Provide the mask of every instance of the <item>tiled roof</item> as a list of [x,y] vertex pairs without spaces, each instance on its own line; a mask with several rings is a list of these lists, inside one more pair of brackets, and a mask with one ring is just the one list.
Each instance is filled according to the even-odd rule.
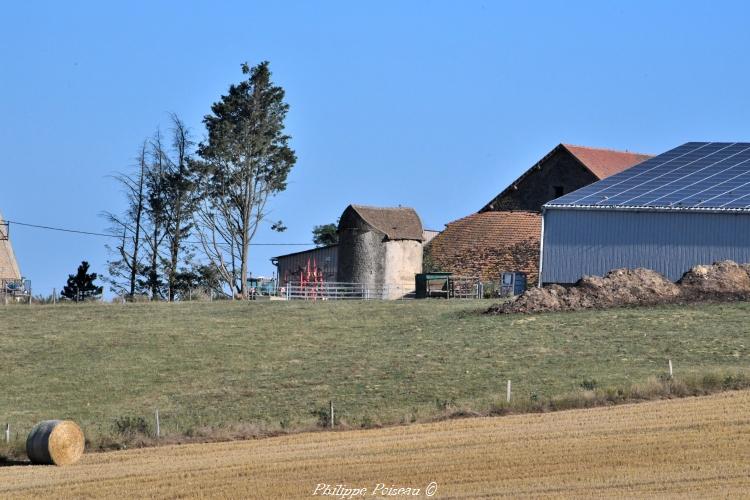
[[597,176],[600,180],[625,170],[652,157],[652,155],[628,152],[618,151],[607,149],[561,144],[593,173]]
[[651,155],[618,151],[607,149],[578,146],[566,144],[559,144],[535,164],[501,192],[481,209],[480,212],[494,210],[492,203],[519,186],[527,177],[560,151],[564,151],[576,158],[581,164],[600,180],[620,172],[652,157]]
[[352,209],[359,214],[360,217],[370,225],[387,236],[388,239],[395,240],[412,240],[423,241],[423,229],[421,221],[417,213],[413,208],[405,207],[377,207],[358,205],[351,205]]
[[[532,274],[536,272],[541,226],[541,216],[538,212],[515,211],[489,211],[470,215],[447,224],[445,229],[429,243],[429,255],[433,264],[442,270],[466,276],[479,276],[485,279],[498,279],[498,273],[502,271],[522,270]],[[525,250],[527,262],[520,264],[513,262],[513,253],[520,257],[523,252],[518,252],[517,245],[529,246]]]

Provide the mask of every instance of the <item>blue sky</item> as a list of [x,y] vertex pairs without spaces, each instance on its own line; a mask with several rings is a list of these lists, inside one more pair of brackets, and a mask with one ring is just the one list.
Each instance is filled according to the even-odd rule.
[[[287,124],[298,159],[287,190],[272,201],[273,218],[285,221],[286,233],[259,232],[256,243],[308,242],[313,225],[334,221],[349,203],[414,206],[427,227],[440,229],[448,222],[477,210],[559,142],[658,153],[690,140],[750,140],[750,68],[748,64],[750,4],[743,2],[330,2],[18,2],[4,4],[0,18],[0,209],[8,220],[96,231],[106,228],[100,212],[121,210],[123,199],[109,174],[130,168],[140,143],[158,127],[167,128],[170,111],[179,114],[200,140],[204,134],[201,119],[230,83],[241,80],[240,63],[270,60],[275,82],[285,87],[290,110]],[[11,226],[12,239],[23,274],[34,281],[35,294],[61,287],[83,258],[99,273],[106,269],[105,239]],[[256,274],[271,274],[270,256],[297,250],[301,247],[253,247],[250,268]]]

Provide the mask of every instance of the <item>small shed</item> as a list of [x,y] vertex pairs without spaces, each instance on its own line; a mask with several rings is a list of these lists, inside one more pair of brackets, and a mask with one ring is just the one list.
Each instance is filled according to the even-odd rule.
[[314,269],[318,271],[323,280],[328,282],[336,281],[336,276],[338,256],[338,245],[329,245],[275,257],[270,260],[277,268],[278,286],[282,287],[288,283],[299,282],[303,275],[310,272]]

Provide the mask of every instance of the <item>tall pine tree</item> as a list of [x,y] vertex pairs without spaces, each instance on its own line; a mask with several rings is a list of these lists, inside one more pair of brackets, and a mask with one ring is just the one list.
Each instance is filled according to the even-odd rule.
[[[284,89],[272,83],[268,61],[251,67],[243,63],[242,70],[248,79],[230,87],[228,93],[212,106],[212,113],[204,118],[208,139],[198,147],[198,153],[203,161],[200,165],[202,202],[197,212],[199,234],[204,252],[218,271],[222,279],[235,294],[247,299],[248,293],[247,281],[250,243],[262,222],[268,215],[266,204],[270,197],[286,189],[288,174],[296,162],[295,152],[289,147],[289,136],[284,133],[284,123],[289,107],[284,100]],[[280,221],[271,227],[283,231],[283,225]]]

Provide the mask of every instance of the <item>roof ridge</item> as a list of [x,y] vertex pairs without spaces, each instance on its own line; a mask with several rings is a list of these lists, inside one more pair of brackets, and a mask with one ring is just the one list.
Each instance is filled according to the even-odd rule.
[[578,148],[599,151],[605,151],[615,153],[654,157],[655,155],[648,153],[643,153],[625,150],[620,150],[611,148],[607,148],[588,146],[566,143],[559,143],[563,146],[567,148],[573,147],[574,148]]
[[412,210],[417,211],[412,207],[405,206],[389,207],[377,206],[373,205],[351,204],[352,208],[364,208],[368,209],[387,210]]

